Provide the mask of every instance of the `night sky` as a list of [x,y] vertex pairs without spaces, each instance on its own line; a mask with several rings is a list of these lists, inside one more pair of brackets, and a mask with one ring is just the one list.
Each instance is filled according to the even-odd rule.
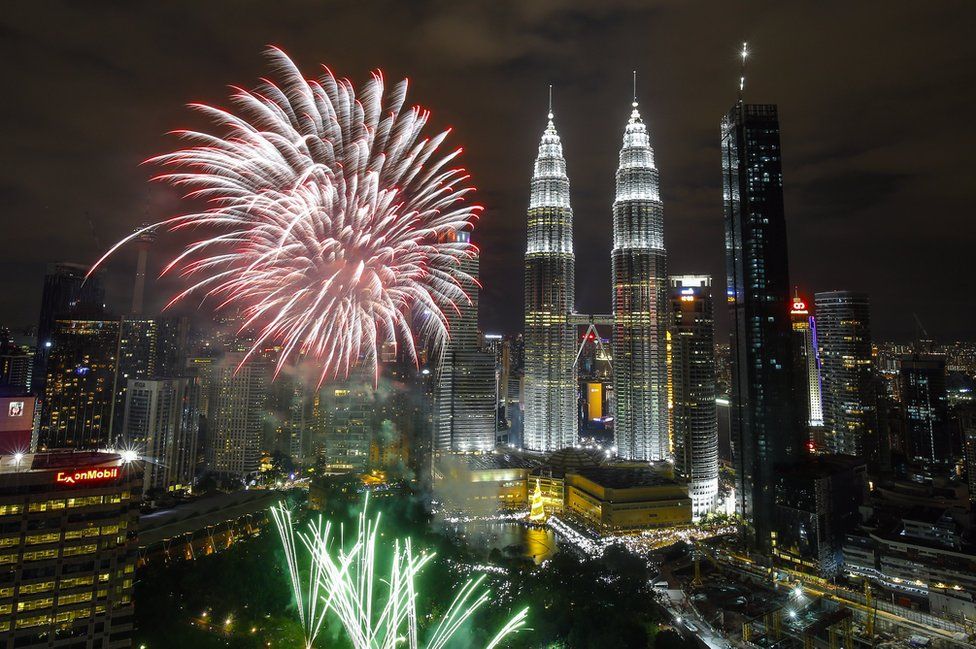
[[[62,2],[13,0],[0,16],[0,56],[4,87],[0,181],[0,324],[24,325],[36,322],[46,261],[93,262],[104,248],[139,224],[173,215],[181,208],[174,190],[146,182],[152,171],[139,162],[177,146],[168,129],[200,125],[183,105],[192,100],[226,105],[229,83],[251,87],[270,70],[263,52],[268,43],[280,45],[311,76],[320,62],[360,84],[372,68],[382,68],[390,80],[411,77],[409,100],[433,109],[435,127],[452,126],[486,210],[474,237],[483,253],[481,326],[492,333],[521,330],[525,219],[532,163],[545,122],[547,85],[554,84],[556,120],[568,163],[575,220],[577,307],[582,312],[608,312],[614,168],[631,102],[631,70],[638,70],[638,95],[661,175],[670,272],[711,273],[720,287],[725,283],[718,122],[737,97],[739,43],[750,42],[746,101],[780,105],[792,282],[807,290],[851,289],[870,292],[875,339],[911,337],[914,311],[936,339],[973,339],[976,229],[971,223],[976,196],[976,37],[976,2],[717,2],[598,0],[394,1],[390,2],[268,1]],[[110,263],[110,299],[123,311],[129,297],[130,252]],[[151,289],[158,305],[176,288],[164,283]],[[159,253],[177,249],[177,240],[159,243]]]

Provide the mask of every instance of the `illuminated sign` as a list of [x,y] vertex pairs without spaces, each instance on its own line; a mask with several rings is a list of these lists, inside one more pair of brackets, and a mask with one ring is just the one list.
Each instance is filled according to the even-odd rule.
[[24,401],[11,401],[8,405],[8,417],[22,417],[24,413]]
[[90,367],[80,366],[75,368],[75,373],[79,376],[86,376],[90,371]]
[[684,288],[680,291],[682,295],[693,295],[694,293],[694,289],[692,288]]
[[599,420],[603,414],[602,409],[602,398],[603,386],[599,383],[592,382],[587,384],[588,401],[588,415],[591,420]]
[[796,315],[804,315],[808,314],[807,305],[803,301],[798,299],[794,299],[792,306],[791,314]]
[[120,467],[109,467],[105,468],[97,468],[69,471],[58,471],[55,478],[55,483],[72,485],[82,483],[96,482],[114,479],[119,477]]

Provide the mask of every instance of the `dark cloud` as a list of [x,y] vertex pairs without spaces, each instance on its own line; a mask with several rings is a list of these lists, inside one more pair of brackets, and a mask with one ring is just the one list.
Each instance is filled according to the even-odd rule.
[[[661,173],[670,268],[675,272],[709,272],[720,286],[724,278],[717,123],[736,97],[738,43],[746,37],[752,45],[746,100],[780,104],[793,279],[809,290],[850,287],[871,292],[878,334],[904,337],[913,331],[913,310],[936,335],[971,338],[976,280],[967,263],[976,235],[969,223],[973,202],[974,70],[976,47],[970,33],[976,12],[972,2],[695,2],[631,0],[544,0],[360,2],[226,0],[153,2],[21,1],[9,3],[0,22],[0,46],[6,91],[0,110],[4,146],[0,152],[0,322],[28,323],[36,317],[44,261],[93,261],[104,246],[144,221],[171,215],[178,207],[173,191],[146,183],[152,171],[138,163],[175,145],[164,133],[172,128],[201,125],[183,106],[188,101],[226,102],[228,84],[252,85],[268,70],[261,50],[269,43],[281,45],[308,71],[321,62],[358,82],[379,66],[391,77],[411,77],[411,100],[432,107],[436,126],[453,126],[487,209],[476,236],[483,251],[483,327],[513,332],[521,327],[524,218],[531,165],[544,122],[547,83],[554,83],[557,119],[568,161],[575,215],[579,309],[597,311],[609,309],[610,207],[616,158],[629,109],[631,69],[639,69],[639,95]],[[115,298],[124,305],[130,259],[123,254],[111,268]],[[175,286],[155,286],[157,303]]]

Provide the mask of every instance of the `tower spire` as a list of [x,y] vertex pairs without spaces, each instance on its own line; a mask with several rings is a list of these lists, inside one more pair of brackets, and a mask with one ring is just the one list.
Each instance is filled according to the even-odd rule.
[[553,110],[553,106],[552,93],[553,88],[552,84],[549,84],[549,94],[548,115],[548,119],[551,120],[554,118]]
[[641,121],[641,118],[638,109],[638,105],[636,89],[637,79],[637,73],[635,69],[633,72],[633,87],[632,110],[629,122],[631,125]]
[[747,42],[743,41],[740,54],[741,58],[740,73],[740,79],[738,101],[742,104],[744,90],[746,67],[746,60],[748,53]]

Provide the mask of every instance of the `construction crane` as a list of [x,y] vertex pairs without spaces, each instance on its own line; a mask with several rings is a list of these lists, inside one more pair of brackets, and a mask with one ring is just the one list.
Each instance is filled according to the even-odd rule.
[[865,579],[864,584],[865,603],[869,611],[866,617],[865,633],[869,639],[871,646],[875,647],[875,626],[878,608],[877,600],[873,595],[869,580]]
[[717,571],[721,571],[722,567],[709,553],[705,551],[701,542],[695,539],[693,542],[694,547],[693,574],[691,585],[697,587],[703,584],[701,577],[700,560],[701,556],[705,556]]
[[918,354],[920,353],[929,351],[928,346],[930,339],[929,335],[923,324],[917,314],[913,312],[912,315],[914,319],[916,326],[914,345],[914,353]]

